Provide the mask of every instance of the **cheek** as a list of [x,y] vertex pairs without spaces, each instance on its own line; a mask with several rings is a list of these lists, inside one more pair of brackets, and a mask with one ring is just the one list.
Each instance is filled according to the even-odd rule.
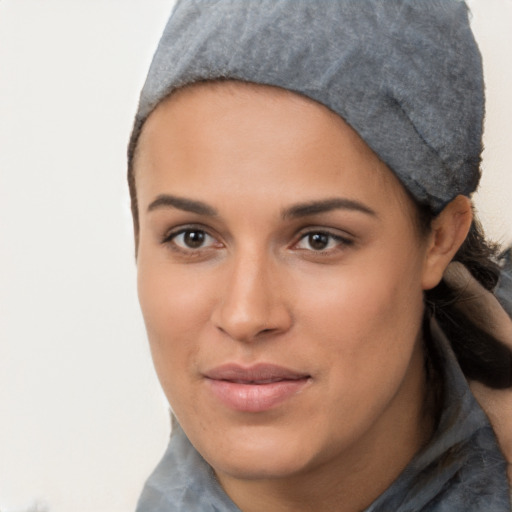
[[393,382],[406,371],[421,328],[423,313],[423,296],[417,266],[417,260],[393,257],[386,258],[381,256],[377,266],[373,257],[366,263],[362,260],[360,265],[352,265],[340,270],[336,276],[327,276],[322,282],[310,287],[311,294],[301,293],[310,298],[304,306],[304,316],[309,319],[309,336],[322,341],[324,356],[339,364],[335,379],[346,384],[340,388],[360,389],[362,393],[372,392],[386,381]]
[[398,328],[396,319],[401,318],[417,317],[423,310],[423,294],[421,284],[420,266],[416,259],[409,261],[405,258],[399,259],[391,256],[386,259],[381,255],[379,259],[370,257],[355,264],[340,268],[334,273],[327,273],[323,276],[318,274],[303,282],[308,292],[299,292],[300,296],[309,298],[304,310],[315,311],[310,317],[318,316],[323,317],[321,324],[333,328],[333,334],[338,328],[341,333],[348,330],[352,332],[365,332],[372,328],[388,328],[394,325]]
[[209,299],[208,286],[197,286],[197,280],[202,278],[196,274],[192,276],[186,270],[153,261],[148,265],[141,257],[138,264],[138,293],[156,371],[162,386],[169,400],[179,391],[183,369],[193,369],[198,349],[198,341],[201,337],[200,333],[209,318]]

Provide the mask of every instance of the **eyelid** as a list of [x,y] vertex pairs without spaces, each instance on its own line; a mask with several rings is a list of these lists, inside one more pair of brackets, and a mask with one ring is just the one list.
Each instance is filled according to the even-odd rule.
[[[324,254],[338,250],[340,250],[344,247],[352,246],[355,242],[353,236],[345,232],[345,234],[341,234],[339,230],[334,230],[331,228],[311,226],[303,229],[299,232],[293,245],[295,247],[299,250],[309,251],[313,253]],[[337,247],[333,248],[328,248],[321,250],[298,248],[298,244],[309,236],[314,235],[315,234],[323,234],[338,242],[336,243]]]
[[[161,244],[169,246],[174,251],[188,254],[195,253],[210,249],[216,245],[220,247],[224,245],[219,239],[219,237],[212,234],[210,229],[203,225],[199,224],[188,224],[186,225],[181,225],[167,230],[161,239]],[[202,232],[214,242],[207,245],[196,248],[189,248],[180,245],[175,242],[175,239],[182,234],[193,231]]]
[[[196,223],[184,224],[168,229],[161,237],[159,242],[163,245],[168,246],[170,250],[187,255],[199,255],[199,253],[214,249],[219,249],[225,247],[225,243],[217,233],[213,234],[211,228],[202,224]],[[355,244],[354,236],[347,232],[339,229],[321,226],[308,226],[299,230],[289,247],[293,250],[306,251],[320,255],[325,255],[342,250]],[[195,248],[176,243],[176,238],[185,233],[192,231],[198,231],[204,233],[209,240],[206,244]],[[298,247],[301,242],[306,238],[315,234],[322,234],[327,236],[336,242],[334,247],[328,247],[324,249],[316,249],[312,248]]]

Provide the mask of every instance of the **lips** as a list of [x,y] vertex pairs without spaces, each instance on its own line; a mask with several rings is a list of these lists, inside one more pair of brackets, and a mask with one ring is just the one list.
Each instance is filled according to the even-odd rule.
[[264,412],[275,408],[301,391],[310,382],[310,375],[272,364],[260,364],[249,367],[245,367],[235,364],[227,364],[211,369],[205,373],[205,381],[209,390],[223,405],[241,412]]

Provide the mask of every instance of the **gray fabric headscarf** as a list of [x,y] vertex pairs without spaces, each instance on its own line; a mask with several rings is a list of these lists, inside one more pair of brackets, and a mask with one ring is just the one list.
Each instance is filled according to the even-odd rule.
[[469,25],[467,5],[457,0],[178,0],[155,55],[141,96],[130,147],[131,160],[143,124],[154,108],[176,88],[202,80],[232,79],[276,86],[297,92],[321,103],[343,117],[390,168],[418,201],[430,205],[436,213],[458,194],[470,195],[478,186],[484,101],[481,58]]

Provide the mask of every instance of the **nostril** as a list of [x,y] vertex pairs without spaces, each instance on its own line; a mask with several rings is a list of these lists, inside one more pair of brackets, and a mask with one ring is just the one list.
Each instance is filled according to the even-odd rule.
[[249,341],[258,339],[267,335],[271,335],[279,330],[275,328],[262,328],[258,329],[257,327],[253,329],[247,326],[231,326],[231,328],[225,328],[221,325],[217,325],[217,329],[222,333],[241,341]]
[[234,339],[245,342],[256,341],[288,330],[291,324],[291,314],[281,296],[276,296],[274,280],[264,277],[262,267],[268,263],[262,260],[258,265],[254,265],[254,257],[250,262],[250,266],[246,265],[247,257],[234,268],[226,287],[221,291],[217,302],[211,312],[211,319],[214,325],[224,334]]

